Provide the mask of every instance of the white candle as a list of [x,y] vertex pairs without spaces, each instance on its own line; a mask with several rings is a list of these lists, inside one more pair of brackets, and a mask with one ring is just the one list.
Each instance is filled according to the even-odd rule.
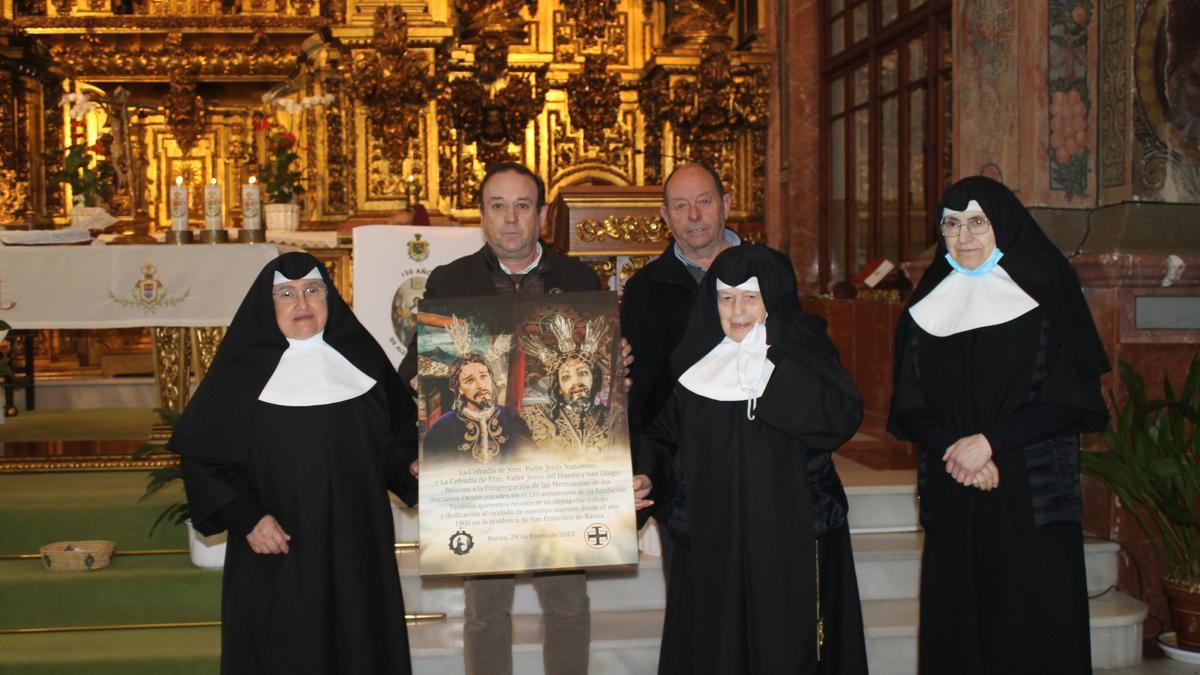
[[175,185],[170,188],[169,201],[170,207],[171,229],[175,231],[186,231],[188,227],[189,210],[188,197],[188,188],[183,185],[183,176],[178,176],[175,181]]
[[205,223],[206,228],[212,230],[219,230],[222,226],[222,192],[216,178],[212,178],[209,185],[205,186],[204,195],[204,201]]
[[252,176],[249,179],[248,184],[242,187],[242,196],[243,228],[249,230],[254,230],[261,229],[261,194],[260,189],[256,182],[256,177]]

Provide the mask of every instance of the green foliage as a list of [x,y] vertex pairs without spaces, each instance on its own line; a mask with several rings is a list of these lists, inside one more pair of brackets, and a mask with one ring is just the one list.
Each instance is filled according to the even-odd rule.
[[268,142],[269,160],[260,167],[260,176],[265,184],[268,195],[268,203],[287,204],[292,202],[296,196],[304,194],[305,190],[301,182],[303,173],[291,167],[300,158],[296,151],[297,139],[293,132],[277,131],[270,135]]
[[103,141],[91,146],[81,143],[71,145],[66,151],[63,169],[53,174],[51,178],[58,182],[69,184],[77,204],[84,206],[105,206],[114,194],[116,174],[112,163],[106,159],[96,159],[94,152],[106,152],[107,148]]
[[[152,470],[148,473],[146,489],[139,501],[144,500],[168,486],[182,480],[182,471],[179,463]],[[169,505],[158,517],[150,529],[148,536],[152,536],[157,527],[165,520],[179,526],[190,517],[190,508],[186,501],[176,501]],[[165,445],[155,442],[147,442],[132,453],[132,459],[140,459],[163,451]],[[181,413],[157,407],[155,411],[163,422],[173,430],[177,427]]]
[[1127,363],[1121,363],[1120,372],[1128,400],[1119,408],[1113,396],[1114,418],[1104,437],[1111,451],[1082,454],[1082,469],[1108,485],[1145,534],[1162,562],[1167,577],[1185,583],[1200,582],[1200,439],[1196,432],[1200,418],[1200,355],[1193,359],[1182,388],[1177,393],[1168,379],[1164,377],[1164,398],[1148,402],[1142,377]]

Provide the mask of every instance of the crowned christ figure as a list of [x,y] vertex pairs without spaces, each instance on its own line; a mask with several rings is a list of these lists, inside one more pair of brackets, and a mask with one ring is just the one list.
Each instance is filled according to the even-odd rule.
[[610,410],[601,399],[607,355],[608,318],[596,316],[584,323],[583,341],[575,341],[576,322],[560,312],[549,316],[545,322],[553,338],[551,347],[536,336],[526,335],[522,341],[526,351],[544,364],[549,380],[547,395],[551,402],[527,404],[520,412],[532,433],[534,442],[541,448],[583,454],[595,454],[607,451],[610,444]]

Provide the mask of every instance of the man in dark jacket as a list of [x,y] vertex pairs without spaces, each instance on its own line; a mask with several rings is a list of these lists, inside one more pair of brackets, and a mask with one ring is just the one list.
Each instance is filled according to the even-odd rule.
[[[679,373],[670,373],[669,356],[682,335],[686,321],[686,311],[702,277],[714,258],[729,246],[740,244],[740,238],[725,226],[732,200],[715,170],[702,163],[678,164],[665,181],[661,215],[671,230],[675,241],[667,246],[658,258],[648,263],[626,282],[621,307],[621,331],[637,356],[630,369],[633,382],[628,401],[631,432],[635,433],[651,425],[669,396]],[[670,552],[670,540],[665,527],[660,526],[665,570]],[[670,498],[659,498],[657,503],[665,505]],[[653,516],[653,509],[641,512]]]
[[[602,290],[597,276],[586,264],[551,251],[537,239],[547,214],[544,182],[527,168],[516,163],[500,163],[488,168],[480,188],[481,227],[486,244],[477,252],[433,269],[428,278],[424,299],[594,291]],[[585,574],[581,571],[535,573],[533,583],[545,616],[544,664],[547,675],[579,675],[587,672],[590,637],[590,617]],[[512,629],[511,612],[514,590],[513,575],[468,578],[464,582],[465,601],[464,654],[467,675],[503,675],[512,673]],[[415,339],[399,369],[401,377],[408,382],[417,372]]]

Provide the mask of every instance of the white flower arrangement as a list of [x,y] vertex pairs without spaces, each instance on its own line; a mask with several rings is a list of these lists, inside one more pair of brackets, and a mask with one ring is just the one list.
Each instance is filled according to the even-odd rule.
[[67,93],[62,96],[58,105],[70,108],[69,113],[73,120],[80,120],[84,118],[98,106],[91,100],[86,93]]
[[335,96],[331,94],[307,96],[298,100],[288,97],[273,97],[269,94],[265,94],[263,98],[264,103],[268,103],[289,113],[294,115],[314,107],[318,107],[331,104],[335,100]]

